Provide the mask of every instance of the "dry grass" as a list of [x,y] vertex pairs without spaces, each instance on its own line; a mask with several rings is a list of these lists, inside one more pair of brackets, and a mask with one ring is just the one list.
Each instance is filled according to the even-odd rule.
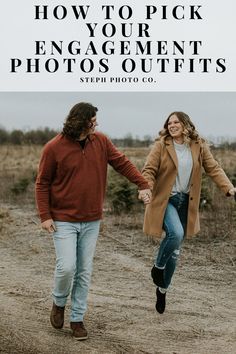
[[222,167],[228,171],[232,173],[236,172],[235,171],[236,161],[236,152],[235,150],[223,149],[213,149],[212,151],[215,157]]
[[[37,167],[42,149],[42,146],[34,145],[12,146],[14,145],[0,145],[0,167],[1,175],[6,172],[12,171],[12,172],[16,173],[23,169],[27,170],[32,169],[36,169]],[[213,154],[222,166],[222,167],[231,172],[235,172],[236,160],[236,151],[229,150],[223,149],[216,149],[218,150],[213,150]],[[122,150],[131,160],[135,160],[139,163],[144,163],[145,159],[147,155],[151,148],[122,148]]]
[[35,169],[37,166],[42,148],[42,146],[32,145],[26,145],[20,146],[22,145],[17,146],[13,145],[0,145],[0,168],[1,174],[4,172],[14,171],[15,173],[20,171],[22,169]]
[[[30,145],[24,146],[2,145],[4,146],[0,146],[0,197],[3,202],[11,203],[12,202],[18,202],[22,203],[22,201],[28,203],[33,201],[33,188],[34,180],[40,155],[42,148],[41,146]],[[14,187],[20,186],[25,187],[26,193],[14,193]]]
[[[9,146],[0,146],[0,197],[3,202],[11,204],[34,204],[34,180],[42,148],[42,146],[29,145],[25,146]],[[209,191],[213,199],[212,206],[210,209],[203,210],[201,217],[202,230],[201,233],[204,237],[235,237],[236,216],[235,207],[235,203],[229,198],[225,198],[217,189],[213,183],[209,182]],[[223,149],[221,150],[218,149],[212,152],[216,158],[229,175],[234,177],[236,162],[236,151],[232,151]],[[148,148],[123,148],[124,152],[140,169],[143,165],[146,157],[150,149]],[[25,188],[25,191],[16,193],[18,187]]]

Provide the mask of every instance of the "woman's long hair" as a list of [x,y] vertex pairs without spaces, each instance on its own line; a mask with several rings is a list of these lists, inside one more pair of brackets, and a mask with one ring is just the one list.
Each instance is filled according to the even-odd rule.
[[96,106],[95,108],[92,104],[88,103],[82,102],[73,106],[70,111],[66,119],[63,127],[62,134],[68,136],[74,140],[79,139],[80,135],[88,131],[90,127],[91,122],[91,118],[95,117],[98,110]]
[[163,128],[159,133],[159,139],[164,140],[168,137],[171,136],[168,129],[168,123],[171,116],[176,115],[178,118],[180,122],[183,127],[183,133],[184,143],[185,143],[189,144],[191,140],[199,140],[200,138],[199,134],[198,133],[195,128],[195,126],[192,122],[190,118],[186,113],[179,111],[175,111],[170,114],[166,120],[164,124]]

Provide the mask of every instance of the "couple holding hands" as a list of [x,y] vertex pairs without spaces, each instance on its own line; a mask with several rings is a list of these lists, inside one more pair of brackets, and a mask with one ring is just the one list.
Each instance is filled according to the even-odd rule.
[[189,116],[182,112],[173,112],[167,118],[147,158],[141,174],[123,153],[119,151],[105,135],[96,131],[97,121],[97,108],[89,103],[81,102],[72,107],[65,121],[62,132],[45,145],[40,161],[36,184],[36,200],[42,227],[52,234],[56,253],[56,263],[53,294],[53,303],[50,317],[51,325],[57,329],[63,328],[65,307],[69,294],[71,294],[71,306],[70,325],[73,337],[81,341],[88,337],[84,322],[96,243],[98,237],[105,193],[108,164],[138,186],[139,196],[146,206],[144,220],[144,233],[161,239],[150,274],[156,287],[156,297],[155,302],[157,312],[162,314],[165,310],[167,291],[175,271],[183,239],[195,235],[199,230],[199,209],[202,167],[226,196],[233,196],[236,192],[235,188],[213,156],[206,142],[198,134]]

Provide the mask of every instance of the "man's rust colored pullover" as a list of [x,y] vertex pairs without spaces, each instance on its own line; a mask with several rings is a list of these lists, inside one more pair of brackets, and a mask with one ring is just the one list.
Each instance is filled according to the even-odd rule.
[[139,189],[148,189],[149,187],[147,182],[131,162],[127,159],[125,155],[119,151],[105,135],[99,132],[96,132],[88,136],[83,150],[79,143],[61,134],[59,134],[45,145],[40,161],[38,174],[36,182],[36,200],[40,217],[42,222],[51,219],[57,221],[80,222],[93,221],[101,219],[106,186],[108,163],[118,172],[128,178],[130,182],[135,183]]

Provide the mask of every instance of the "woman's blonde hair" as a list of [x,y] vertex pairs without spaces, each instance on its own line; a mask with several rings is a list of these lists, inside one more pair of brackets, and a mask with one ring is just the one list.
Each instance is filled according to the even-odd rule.
[[183,134],[184,142],[188,144],[189,144],[191,140],[197,140],[201,138],[195,128],[195,126],[192,122],[190,118],[186,113],[179,111],[175,111],[170,114],[166,120],[164,124],[163,128],[159,133],[159,137],[161,140],[165,140],[166,138],[170,136],[170,134],[168,128],[168,123],[171,116],[176,115],[180,122],[183,127]]

